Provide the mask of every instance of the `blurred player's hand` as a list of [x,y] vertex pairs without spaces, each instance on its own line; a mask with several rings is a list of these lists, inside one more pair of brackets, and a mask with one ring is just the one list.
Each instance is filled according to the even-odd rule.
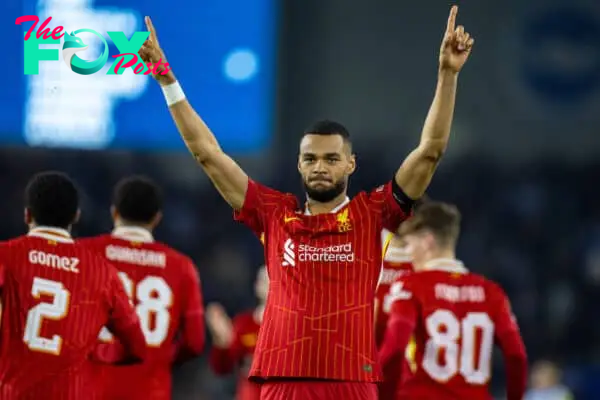
[[233,339],[233,328],[231,320],[222,306],[217,303],[212,303],[207,306],[206,311],[207,324],[213,338],[213,343],[215,347],[221,347],[219,348],[229,347]]
[[468,58],[471,52],[475,40],[464,30],[464,26],[460,25],[456,28],[456,19],[458,10],[458,6],[452,6],[447,22],[447,26],[441,46],[439,59],[440,69],[453,72],[459,72]]
[[150,34],[148,38],[138,52],[140,56],[145,63],[152,63],[153,66],[157,63],[162,64],[154,70],[153,77],[162,85],[166,85],[175,82],[175,77],[172,71],[167,72],[164,76],[163,74],[166,69],[171,69],[166,65],[167,63],[166,58],[163,51],[160,46],[155,29],[149,16],[145,16],[145,23]]

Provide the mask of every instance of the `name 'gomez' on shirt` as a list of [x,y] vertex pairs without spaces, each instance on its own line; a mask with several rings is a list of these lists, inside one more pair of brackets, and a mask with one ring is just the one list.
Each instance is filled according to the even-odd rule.
[[369,193],[362,192],[330,213],[311,216],[303,214],[294,195],[281,193],[250,180],[242,209],[234,214],[235,219],[244,223],[258,235],[264,234],[264,249],[270,284],[264,317],[250,373],[250,378],[296,377],[375,382],[381,380],[374,337],[374,298],[381,267],[381,230],[385,228],[394,231],[409,213],[412,205],[399,199],[397,186],[390,182]]

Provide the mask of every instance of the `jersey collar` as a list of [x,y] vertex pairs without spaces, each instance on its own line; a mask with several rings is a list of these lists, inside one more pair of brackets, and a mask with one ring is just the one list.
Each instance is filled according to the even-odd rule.
[[441,271],[453,273],[459,273],[463,274],[468,272],[468,271],[462,262],[456,259],[450,258],[440,258],[436,259],[432,259],[425,263],[423,270],[436,271]]
[[[336,213],[344,207],[351,201],[347,195],[342,203],[341,203],[329,212],[330,214],[334,214]],[[308,216],[312,215],[308,207],[308,204],[305,205],[304,215]]]
[[148,230],[144,228],[140,227],[128,226],[119,226],[114,229],[111,234],[114,237],[125,240],[130,241],[144,243],[152,243],[154,240],[152,233]]
[[57,242],[64,243],[74,243],[74,241],[70,234],[67,230],[60,228],[44,226],[38,226],[33,228],[28,232],[27,236],[41,238]]

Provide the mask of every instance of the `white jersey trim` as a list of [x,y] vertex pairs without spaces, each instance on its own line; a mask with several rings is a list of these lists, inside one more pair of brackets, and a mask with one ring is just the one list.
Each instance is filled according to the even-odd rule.
[[41,238],[61,243],[75,243],[69,231],[61,228],[52,227],[44,226],[37,226],[28,232],[27,236]]
[[145,228],[132,226],[119,226],[114,229],[111,234],[114,237],[125,240],[130,241],[145,243],[151,243],[155,241],[151,232]]

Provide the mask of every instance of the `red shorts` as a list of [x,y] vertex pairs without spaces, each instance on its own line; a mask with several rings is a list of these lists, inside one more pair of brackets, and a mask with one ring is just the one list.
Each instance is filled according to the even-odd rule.
[[377,400],[378,396],[377,385],[373,383],[365,382],[353,382],[312,380],[292,381],[270,381],[266,380],[261,386],[261,391],[260,400],[366,400]]

